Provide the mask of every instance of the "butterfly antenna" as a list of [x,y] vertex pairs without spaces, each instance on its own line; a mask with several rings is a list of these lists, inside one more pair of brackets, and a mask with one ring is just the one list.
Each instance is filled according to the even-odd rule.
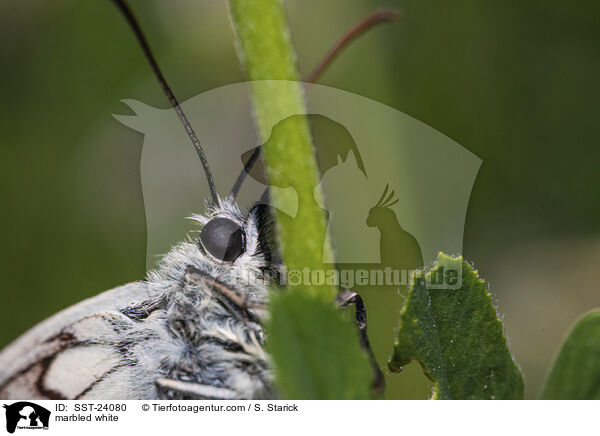
[[305,81],[309,83],[314,83],[340,53],[344,49],[355,39],[365,33],[370,29],[379,24],[389,22],[398,22],[403,17],[400,12],[390,9],[380,9],[373,12],[350,28],[345,34],[341,36],[326,54],[321,61]]
[[240,172],[231,190],[230,195],[232,199],[236,198],[243,183],[249,173],[258,159],[261,151],[261,147],[256,147],[256,148],[244,166],[244,167]]
[[[306,83],[310,84],[314,83],[329,66],[340,53],[344,49],[355,39],[363,34],[375,26],[382,23],[400,21],[403,15],[399,12],[391,9],[380,9],[373,12],[357,23],[338,39],[331,49],[329,50],[305,81]],[[239,174],[234,184],[230,193],[230,197],[234,199],[236,198],[243,182],[259,157],[261,147],[257,147]]]
[[212,174],[210,170],[206,156],[202,147],[190,123],[162,73],[154,56],[150,48],[147,40],[129,5],[123,0],[112,0],[113,2],[121,12],[130,27],[133,31],[143,52],[168,99],[171,105],[177,114],[193,144],[199,157],[207,179],[213,202],[217,205],[219,201]]

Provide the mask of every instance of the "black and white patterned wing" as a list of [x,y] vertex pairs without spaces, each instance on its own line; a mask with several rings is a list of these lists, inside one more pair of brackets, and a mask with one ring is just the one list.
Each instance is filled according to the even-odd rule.
[[136,282],[110,290],[65,309],[33,327],[0,352],[0,399],[61,399],[94,398],[112,399],[147,398],[156,394],[153,379],[145,383],[138,378],[140,371],[151,369],[153,353],[140,361],[136,356],[135,347],[143,346],[144,339],[150,341],[158,335],[156,325],[149,329],[149,324],[161,324],[152,319],[160,317],[154,311],[160,308],[160,298],[151,295],[145,282]]

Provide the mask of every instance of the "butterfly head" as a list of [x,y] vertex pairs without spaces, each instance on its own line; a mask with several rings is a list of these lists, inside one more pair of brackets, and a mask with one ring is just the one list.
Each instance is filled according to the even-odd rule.
[[227,275],[243,270],[253,272],[259,275],[271,270],[276,272],[279,267],[278,257],[274,237],[274,224],[270,210],[270,206],[261,203],[254,205],[245,215],[230,196],[224,199],[220,198],[217,203],[209,202],[206,214],[194,214],[190,218],[201,226],[200,232],[193,234],[192,241],[195,249],[206,265],[210,265],[212,270]]

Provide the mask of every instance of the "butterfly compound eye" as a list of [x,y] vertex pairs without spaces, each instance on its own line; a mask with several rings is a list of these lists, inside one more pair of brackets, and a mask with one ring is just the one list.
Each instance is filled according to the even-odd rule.
[[243,229],[237,224],[231,220],[226,218],[214,218],[205,225],[200,234],[199,241],[203,249],[217,259],[227,262],[234,262],[245,250],[245,235]]

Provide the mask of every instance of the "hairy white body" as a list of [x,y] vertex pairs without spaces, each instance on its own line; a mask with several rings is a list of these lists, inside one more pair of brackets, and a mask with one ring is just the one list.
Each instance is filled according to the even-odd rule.
[[[245,251],[233,262],[223,263],[205,252],[195,240],[190,239],[175,246],[163,259],[158,269],[149,273],[147,279],[110,290],[63,310],[29,330],[0,353],[0,399],[57,399],[142,399],[207,397],[218,398],[267,398],[274,397],[269,359],[262,347],[263,333],[260,322],[270,283],[262,271],[272,267],[271,256],[261,242],[261,217],[254,207],[246,217],[230,200],[220,200],[218,205],[210,207],[206,215],[194,215],[193,219],[204,225],[215,217],[226,217],[245,230]],[[177,387],[179,383],[198,388],[193,396]],[[247,278],[241,287],[239,281],[242,270]]]

